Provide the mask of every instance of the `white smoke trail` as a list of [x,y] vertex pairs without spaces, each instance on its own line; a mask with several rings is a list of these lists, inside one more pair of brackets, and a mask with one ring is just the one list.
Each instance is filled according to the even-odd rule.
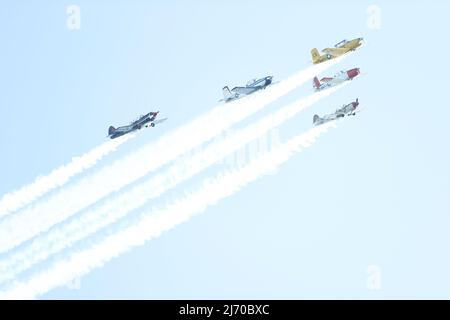
[[237,131],[233,134],[213,143],[200,152],[189,157],[185,157],[181,161],[174,164],[169,168],[128,191],[122,193],[107,201],[100,206],[83,213],[71,221],[33,240],[22,249],[4,258],[0,263],[0,282],[12,279],[19,273],[46,259],[51,255],[72,245],[78,240],[82,239],[125,216],[130,212],[139,208],[151,199],[156,198],[169,189],[190,178],[243,146],[282,124],[306,108],[312,105],[322,98],[331,94],[348,83],[345,83],[331,89],[315,93],[306,98],[301,99],[265,117],[257,122]]
[[311,145],[319,136],[335,125],[334,121],[325,124],[311,129],[307,132],[292,139],[273,150],[251,161],[245,166],[217,176],[213,179],[206,179],[201,187],[195,192],[189,194],[185,197],[161,209],[155,208],[141,215],[138,222],[105,238],[101,241],[84,250],[74,253],[68,258],[55,262],[51,267],[32,276],[28,280],[16,283],[10,288],[0,293],[0,299],[28,299],[33,298],[83,275],[100,266],[137,245],[141,245],[150,240],[186,221],[192,217],[202,212],[209,206],[214,204],[218,201],[232,195],[249,183],[274,170],[286,161],[295,153]]
[[279,98],[293,90],[327,68],[341,61],[345,56],[340,57],[308,68],[285,80],[251,96],[225,105],[218,106],[208,113],[162,137],[157,141],[146,145],[136,152],[108,166],[104,167],[96,173],[81,180],[76,184],[64,188],[52,196],[11,216],[6,217],[0,224],[0,252],[4,252],[35,236],[92,204],[111,193],[118,190],[153,171],[186,152],[205,142]]
[[134,134],[108,141],[80,156],[72,158],[71,162],[56,169],[46,176],[40,176],[36,178],[34,182],[24,186],[17,190],[6,194],[0,199],[0,218],[8,215],[26,206],[53,189],[60,187],[67,183],[72,177],[90,168],[109,153],[116,150],[119,146],[134,136]]

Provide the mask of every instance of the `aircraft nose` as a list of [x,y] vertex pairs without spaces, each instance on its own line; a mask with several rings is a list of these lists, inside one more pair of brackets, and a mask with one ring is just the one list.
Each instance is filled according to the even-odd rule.
[[352,79],[358,75],[359,73],[359,68],[355,68],[350,70],[347,72],[349,78]]

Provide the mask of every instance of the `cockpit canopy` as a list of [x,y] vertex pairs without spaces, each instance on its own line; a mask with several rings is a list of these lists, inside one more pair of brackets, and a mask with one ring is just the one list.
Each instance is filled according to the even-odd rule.
[[249,87],[256,83],[257,79],[255,78],[256,79],[249,80],[246,85],[248,87]]
[[339,48],[343,46],[347,43],[349,42],[345,39],[335,45],[335,48]]
[[130,123],[131,124],[133,124],[142,119],[146,116],[145,115],[141,115],[137,118],[133,119]]

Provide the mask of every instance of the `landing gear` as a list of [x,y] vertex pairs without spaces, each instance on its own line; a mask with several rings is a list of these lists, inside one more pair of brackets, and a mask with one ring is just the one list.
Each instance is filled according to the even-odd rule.
[[153,128],[155,125],[155,123],[152,122],[151,125]]

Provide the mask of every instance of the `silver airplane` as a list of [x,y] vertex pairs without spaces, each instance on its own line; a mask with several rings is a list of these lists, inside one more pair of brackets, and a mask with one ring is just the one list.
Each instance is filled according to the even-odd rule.
[[222,92],[223,90],[224,99],[219,100],[228,102],[251,94],[259,90],[264,89],[272,83],[273,76],[267,76],[263,78],[250,80],[245,87],[235,87],[230,90],[228,86],[223,87]]
[[148,126],[154,127],[155,125],[165,121],[167,118],[155,120],[159,112],[159,111],[155,112],[151,112],[145,115],[140,116],[138,119],[132,122],[128,125],[115,128],[114,126],[110,126],[108,130],[108,136],[112,139],[116,138],[136,130],[140,130],[143,127],[150,127]]
[[359,103],[358,99],[356,99],[356,101],[343,106],[335,111],[334,113],[321,117],[316,114],[313,118],[313,124],[317,126],[325,123],[331,121],[341,118],[345,117],[343,116],[355,115],[360,109],[357,110]]

